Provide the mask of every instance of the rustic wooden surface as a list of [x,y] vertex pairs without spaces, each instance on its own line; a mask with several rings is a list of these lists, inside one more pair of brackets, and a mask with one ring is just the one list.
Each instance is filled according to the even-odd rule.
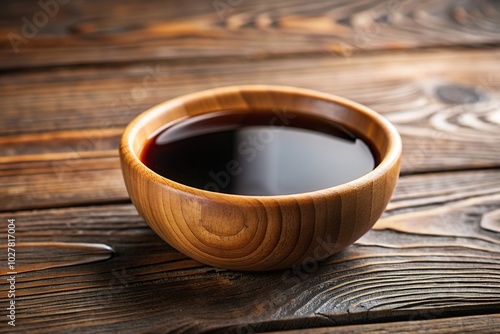
[[[24,16],[29,20],[41,9],[37,3],[24,1],[4,1],[0,6],[0,212],[1,248],[6,249],[7,219],[15,218],[17,244],[16,331],[33,333],[184,332],[229,332],[242,333],[309,329],[309,333],[336,332],[494,332],[500,325],[500,8],[498,1],[279,1],[221,0],[227,10],[217,13],[211,1],[69,1],[15,53],[7,36],[10,32],[20,35]],[[389,209],[371,232],[345,251],[318,265],[286,271],[252,274],[221,270],[199,264],[169,247],[148,228],[129,201],[120,173],[117,146],[122,129],[136,114],[170,97],[217,86],[255,83],[295,85],[341,95],[366,104],[389,118],[402,134],[404,147],[402,175]],[[6,309],[8,287],[3,275],[0,288],[2,309]],[[2,310],[1,333],[13,332]],[[0,264],[2,274],[6,273],[6,254]]]

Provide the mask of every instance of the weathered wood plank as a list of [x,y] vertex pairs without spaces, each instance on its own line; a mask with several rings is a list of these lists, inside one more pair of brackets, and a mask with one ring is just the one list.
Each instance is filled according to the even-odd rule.
[[[109,156],[109,150],[115,150],[118,148],[119,138],[124,129],[118,128],[113,128],[107,129],[99,128],[94,130],[90,129],[63,131],[57,131],[38,133],[28,133],[19,135],[5,136],[0,136],[0,164],[7,163],[27,161],[67,159],[76,159],[88,157],[92,157]],[[100,150],[100,154],[95,152]]]
[[[361,324],[379,321],[431,319],[475,313],[480,314],[497,312],[500,304],[500,232],[483,223],[484,218],[500,209],[500,170],[483,171],[407,176],[403,177],[388,214],[377,223],[376,227],[351,247],[321,264],[310,262],[306,266],[287,271],[260,273],[247,273],[218,270],[188,259],[167,245],[153,233],[141,219],[131,204],[109,205],[1,213],[0,220],[16,218],[19,273],[17,287],[18,319],[24,330],[42,332],[133,332],[139,330],[153,332],[179,331],[189,333],[206,331],[253,332],[324,326]],[[32,251],[46,258],[42,269],[39,261],[31,262]],[[98,245],[106,245],[114,250],[115,256],[103,261],[108,255],[105,246]],[[66,263],[62,257],[70,249],[71,256]],[[1,282],[0,293],[4,293],[7,285]],[[50,327],[45,319],[50,314]],[[3,224],[0,231],[6,232]]]
[[[413,52],[396,52],[371,55],[356,55],[347,59],[328,55],[310,57],[222,62],[182,63],[161,62],[137,64],[117,67],[89,68],[82,67],[27,71],[0,76],[0,135],[10,135],[79,129],[107,132],[116,127],[122,127],[142,111],[169,98],[196,91],[220,86],[240,84],[282,84],[314,89],[343,96],[367,105],[386,115],[396,123],[419,126],[419,119],[426,125],[426,117],[431,116],[441,132],[448,133],[447,120],[462,112],[479,117],[479,122],[473,118],[459,120],[459,125],[473,124],[472,130],[488,131],[488,124],[498,125],[499,121],[495,113],[499,103],[500,79],[497,74],[500,69],[500,49],[482,49],[473,51],[457,50],[452,51],[432,50]],[[414,133],[415,128],[405,129]]]
[[383,113],[397,126],[403,137],[404,149],[402,172],[406,174],[447,170],[490,168],[500,166],[499,126],[500,82],[495,73],[500,69],[500,50],[478,50],[474,51],[460,51],[404,53],[352,57],[349,61],[333,57],[300,58],[251,62],[211,63],[192,65],[179,64],[168,67],[163,63],[159,65],[159,73],[165,77],[148,87],[142,86],[144,77],[153,78],[147,65],[135,65],[123,68],[73,69],[60,69],[49,74],[44,70],[1,76],[0,123],[0,169],[0,183],[5,190],[0,195],[3,210],[11,210],[128,200],[123,185],[116,151],[122,128],[134,116],[148,107],[173,96],[220,85],[257,82],[299,85],[345,96],[366,104]]
[[497,333],[500,326],[500,314],[493,314],[491,315],[485,315],[462,317],[457,317],[450,319],[439,319],[415,321],[407,321],[364,325],[360,325],[333,327],[316,328],[285,331],[273,332],[283,334],[302,333],[311,334],[334,333],[343,333],[347,334],[358,333],[385,334],[396,333],[394,334],[407,333],[428,333],[433,334],[456,333],[478,333],[493,334]]
[[232,0],[204,1],[167,1],[153,0],[137,2],[131,1],[57,1],[64,4],[44,10],[36,1],[3,1],[0,19],[0,69],[68,64],[112,63],[147,60],[212,57],[257,57],[295,53],[322,52],[333,52],[346,55],[362,50],[399,49],[449,45],[477,45],[500,42],[499,26],[500,8],[495,0],[436,1],[388,1],[370,0],[354,2],[345,0],[332,2],[326,0],[302,1],[298,0],[277,2]]
[[[144,77],[153,77],[147,68],[135,65],[120,69],[61,69],[55,72],[37,71],[9,75],[13,79],[9,85],[6,75],[0,78],[5,85],[0,87],[4,97],[0,102],[0,133],[5,134],[0,139],[0,184],[4,190],[0,195],[0,204],[3,211],[96,203],[100,201],[113,202],[128,201],[119,168],[117,149],[122,128],[134,116],[149,106],[173,96],[220,85],[255,82],[281,84],[293,84],[339,94],[361,102],[383,113],[396,125],[402,135],[404,147],[402,173],[407,174],[452,170],[495,168],[500,166],[500,120],[499,116],[500,96],[500,81],[495,72],[500,69],[500,50],[454,51],[432,51],[353,57],[350,62],[330,57],[301,58],[252,62],[237,62],[220,64],[174,65],[168,67],[169,75],[146,89],[142,85]],[[166,67],[161,63],[159,73],[166,75]],[[116,109],[111,107],[116,101]]]
[[113,158],[86,159],[45,161],[28,165],[24,164],[19,172],[17,165],[10,170],[0,171],[0,183],[4,191],[0,195],[1,211],[34,208],[41,208],[88,204],[126,202],[130,201],[124,184],[118,158],[113,150]]

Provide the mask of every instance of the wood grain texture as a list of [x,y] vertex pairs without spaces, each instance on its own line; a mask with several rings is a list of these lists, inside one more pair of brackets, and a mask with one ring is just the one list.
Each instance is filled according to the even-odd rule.
[[[47,23],[19,45],[19,53],[14,53],[8,33],[22,34],[23,24],[42,10],[38,1],[10,0],[0,2],[0,222],[16,217],[18,242],[18,331],[33,333],[108,333],[112,332],[243,333],[295,330],[302,332],[314,326],[321,332],[497,332],[500,306],[500,252],[499,95],[499,2],[494,0],[394,1],[373,0],[309,1],[221,0],[223,11],[217,12],[211,1],[112,0],[108,1],[72,0],[60,7]],[[396,124],[404,140],[403,175],[385,215],[363,239],[317,267],[253,274],[215,269],[191,260],[164,243],[142,220],[129,200],[120,175],[117,147],[123,127],[139,113],[166,99],[218,86],[255,83],[293,85],[345,96],[379,111]],[[5,280],[0,280],[0,295],[4,296],[7,288]],[[13,332],[1,323],[0,334]],[[0,224],[0,232],[5,235],[5,224]]]
[[[402,178],[392,203],[408,201],[408,197],[425,198],[427,193],[432,200],[391,209],[376,226],[354,245],[321,264],[292,270],[261,273],[246,273],[214,269],[187,258],[163,242],[144,222],[131,204],[109,205],[1,213],[0,219],[16,218],[19,247],[18,262],[29,264],[18,278],[20,319],[24,330],[32,332],[137,332],[217,332],[242,333],[326,326],[338,326],[402,320],[402,330],[412,331],[421,323],[412,320],[430,320],[475,313],[480,314],[497,312],[500,305],[500,234],[481,227],[482,217],[500,209],[500,187],[490,193],[477,191],[500,181],[500,171],[493,170],[407,176]],[[81,255],[82,264],[56,262],[69,245],[102,244],[114,249],[114,257],[97,263],[89,257],[93,252]],[[32,250],[53,259],[43,271],[28,259]],[[61,243],[49,249],[35,246],[55,240]],[[443,193],[456,194],[463,193],[462,197],[442,197]],[[2,282],[0,293],[5,293],[6,285]],[[50,328],[45,322],[50,314]],[[6,332],[6,327],[0,327],[0,332]],[[96,253],[104,257],[109,253]]]
[[[289,85],[317,90],[345,97],[363,104],[389,117],[392,122],[403,125],[424,126],[436,131],[435,141],[458,141],[451,134],[451,127],[436,128],[429,118],[444,122],[451,117],[452,123],[462,129],[472,120],[467,118],[458,123],[455,116],[463,112],[479,116],[484,129],[499,124],[495,111],[499,103],[500,78],[497,74],[500,70],[500,51],[496,49],[462,50],[433,49],[433,50],[356,55],[346,58],[326,54],[278,59],[248,60],[208,60],[196,63],[163,61],[108,67],[83,67],[22,71],[0,76],[0,125],[0,135],[12,135],[70,130],[82,130],[82,136],[99,139],[108,137],[111,131],[122,128],[143,111],[168,99],[206,89],[232,85],[255,84]],[[416,134],[416,129],[404,129],[403,133]],[[483,134],[482,129],[475,136]],[[481,138],[486,143],[490,142],[485,138]],[[11,142],[18,140],[12,136]],[[478,130],[473,127],[467,131]]]
[[[138,211],[154,231],[176,249],[201,262],[222,268],[253,271],[281,269],[320,260],[347,247],[369,230],[382,214],[392,195],[399,175],[402,146],[400,137],[395,128],[377,113],[366,107],[340,97],[315,91],[283,86],[249,85],[213,89],[182,96],[154,107],[140,115],[125,128],[120,144],[120,160],[127,190]],[[253,196],[233,195],[193,188],[163,177],[153,172],[143,164],[139,158],[144,147],[155,133],[168,123],[178,121],[191,116],[206,116],[222,110],[259,113],[263,110],[273,111],[268,130],[285,126],[290,122],[282,118],[291,115],[297,118],[312,116],[318,117],[325,122],[335,122],[356,133],[360,133],[372,148],[378,162],[376,168],[357,179],[337,186],[304,193],[272,196]],[[242,165],[242,161],[235,162]]]
[[440,319],[405,322],[397,322],[377,324],[345,326],[340,328],[332,327],[305,329],[287,331],[271,332],[276,333],[290,334],[295,333],[318,334],[325,333],[346,333],[344,334],[359,333],[388,334],[393,333],[418,333],[422,332],[435,334],[454,333],[478,333],[493,334],[497,333],[497,329],[500,325],[500,315],[495,314],[493,315],[485,315],[477,316],[459,317],[448,319]]
[[459,51],[433,50],[414,53],[397,53],[351,57],[348,61],[334,57],[312,57],[244,62],[207,63],[193,65],[160,63],[159,72],[167,75],[161,83],[150,85],[143,91],[143,78],[151,77],[148,68],[157,68],[152,64],[133,65],[120,68],[70,69],[29,71],[1,77],[0,94],[0,132],[5,135],[0,138],[0,182],[6,191],[0,192],[1,211],[97,203],[123,202],[128,199],[120,174],[117,149],[123,126],[135,116],[149,107],[170,98],[191,92],[221,85],[255,82],[290,84],[337,94],[356,100],[382,113],[395,124],[402,136],[404,146],[402,172],[406,174],[452,170],[491,168],[500,166],[500,149],[497,143],[500,123],[498,114],[500,81],[496,73],[500,71],[499,52],[495,50]]
[[[499,26],[500,10],[496,0],[427,1],[411,1],[407,0],[389,1],[371,0],[354,2],[347,0],[338,1],[318,0],[304,2],[299,0],[270,2],[264,0],[174,1],[149,0],[138,3],[133,1],[87,1],[79,0],[63,1],[47,20],[33,18],[44,11],[36,1],[2,1],[0,21],[0,67],[4,69],[37,66],[55,66],[63,64],[98,64],[164,59],[224,57],[256,57],[286,55],[295,53],[328,52],[349,55],[360,50],[380,50],[452,45],[477,45],[498,43],[500,39]],[[31,29],[22,27],[38,22]]]

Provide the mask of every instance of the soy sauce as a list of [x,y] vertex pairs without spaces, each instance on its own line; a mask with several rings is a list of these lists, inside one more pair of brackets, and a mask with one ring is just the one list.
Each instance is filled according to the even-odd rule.
[[297,113],[260,110],[251,112],[233,111],[224,111],[184,118],[166,127],[149,140],[141,152],[141,159],[144,164],[159,175],[185,185],[210,191],[241,195],[282,195],[309,192],[336,186],[356,179],[371,171],[376,165],[376,160],[369,146],[360,138],[345,128],[337,124],[315,116]]

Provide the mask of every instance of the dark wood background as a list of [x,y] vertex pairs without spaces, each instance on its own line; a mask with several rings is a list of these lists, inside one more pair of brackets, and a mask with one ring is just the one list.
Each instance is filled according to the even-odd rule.
[[[418,331],[437,333],[478,331],[496,333],[500,325],[500,2],[494,0],[284,1],[247,0],[193,1],[100,1],[64,0],[43,18],[41,5],[34,1],[20,0],[0,3],[0,211],[1,248],[6,249],[7,219],[16,218],[17,281],[16,288],[16,331],[35,333],[107,333],[111,332],[244,333],[278,331],[396,333]],[[368,234],[346,250],[319,265],[278,272],[246,273],[215,269],[191,260],[165,244],[149,229],[130,202],[121,177],[117,147],[122,128],[141,111],[172,97],[212,87],[253,83],[294,85],[341,95],[372,107],[394,123],[403,137],[404,153],[401,180],[385,215]],[[2,316],[0,333],[13,332],[5,317],[7,285],[3,277],[0,286]],[[2,274],[6,272],[7,255],[0,259]]]

